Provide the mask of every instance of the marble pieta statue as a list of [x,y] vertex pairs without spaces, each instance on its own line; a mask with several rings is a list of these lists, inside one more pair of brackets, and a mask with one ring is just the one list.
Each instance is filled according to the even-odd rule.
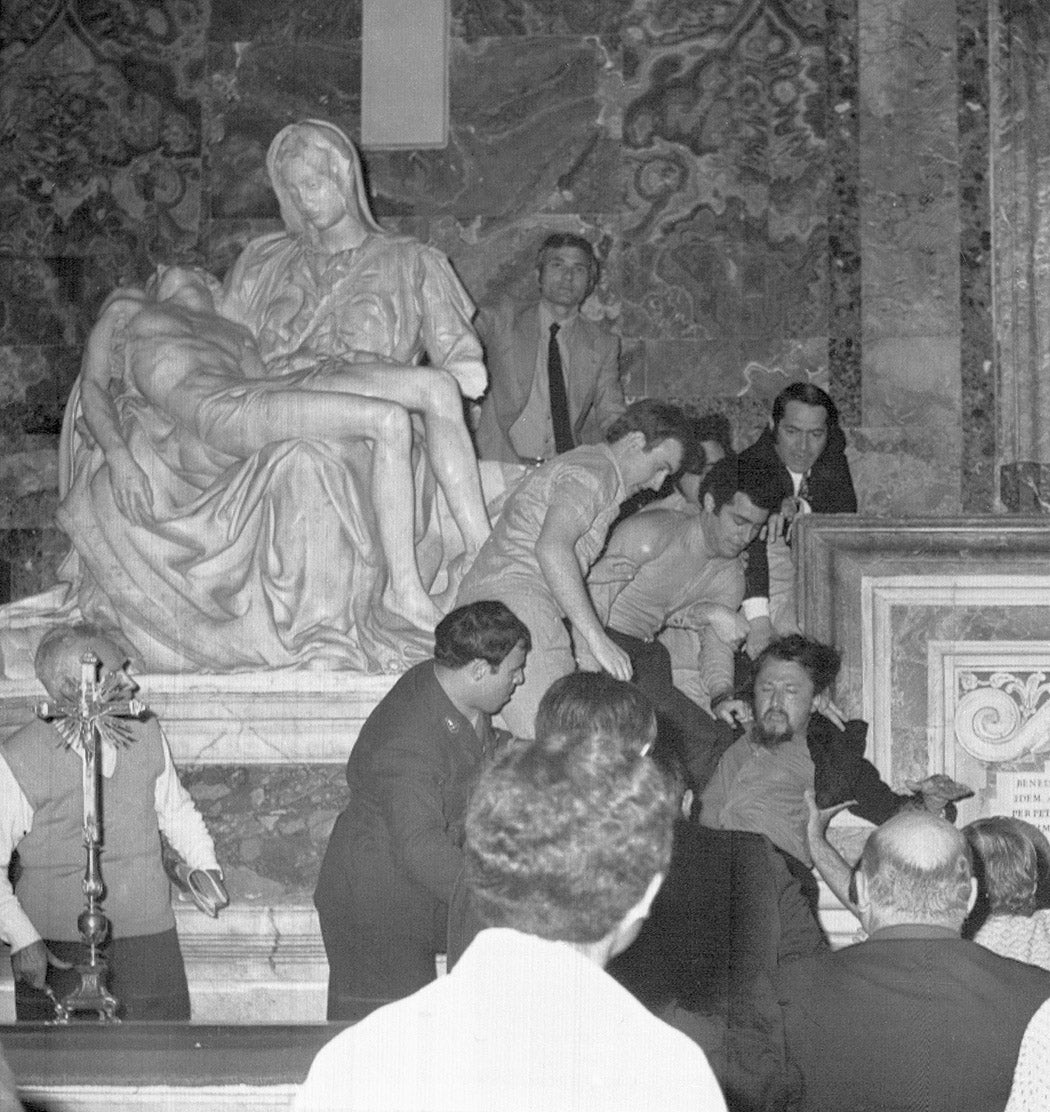
[[[473,305],[443,255],[411,238],[384,233],[370,212],[356,149],[342,131],[327,122],[311,120],[284,128],[272,142],[266,162],[286,230],[250,241],[221,286],[205,272],[163,267],[144,289],[119,290],[109,298],[90,337],[67,413],[60,464],[65,482],[57,519],[74,544],[62,573],[57,618],[76,612],[121,630],[149,671],[224,671],[289,667],[397,671],[426,655],[434,624],[490,528],[479,473],[463,416],[463,397],[478,398],[487,384],[480,346],[471,326]],[[3,608],[24,624],[32,606]]]

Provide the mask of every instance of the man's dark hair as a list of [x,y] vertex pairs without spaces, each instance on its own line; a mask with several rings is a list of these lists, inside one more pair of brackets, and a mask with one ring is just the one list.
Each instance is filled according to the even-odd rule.
[[792,401],[799,402],[805,405],[824,408],[826,412],[826,425],[829,431],[840,422],[838,410],[830,396],[821,388],[811,383],[798,381],[792,383],[779,393],[773,403],[772,416],[774,432],[783,418],[787,404]]
[[780,498],[773,473],[768,469],[749,463],[747,459],[732,455],[728,455],[712,466],[700,484],[699,497],[701,505],[706,494],[711,493],[714,503],[714,512],[718,512],[724,505],[731,502],[737,492],[745,494],[756,507],[772,512],[779,508]]
[[792,662],[800,666],[809,676],[814,688],[814,695],[819,694],[829,687],[838,674],[841,663],[841,654],[834,648],[796,633],[773,641],[762,651],[756,660],[753,673],[757,680],[763,666],[769,659]]
[[1036,895],[1039,882],[1039,865],[1036,847],[1022,824],[1009,816],[991,816],[970,822],[962,831],[970,846],[974,860],[974,871],[978,879],[980,898],[991,915],[1031,916],[1037,907]]
[[468,809],[464,852],[467,884],[477,913],[488,926],[506,926],[547,939],[578,943],[592,943],[607,936],[642,898],[655,875],[669,868],[674,805],[664,776],[651,759],[639,754],[638,739],[625,740],[588,727],[583,731],[562,731],[508,743],[482,775]]
[[634,745],[639,752],[652,743],[656,733],[656,718],[652,701],[636,685],[618,680],[604,672],[575,672],[560,678],[552,683],[541,699],[535,722],[535,734],[542,737],[564,734],[582,737],[590,733],[616,738],[624,747]]
[[708,441],[718,444],[726,456],[734,453],[731,424],[728,418],[722,413],[710,412],[693,419],[691,423],[694,435],[698,441]]
[[481,600],[454,609],[439,622],[435,630],[434,661],[455,670],[477,659],[485,660],[492,667],[499,666],[518,644],[522,644],[527,652],[531,647],[530,633],[524,623],[502,602],[491,600]]
[[594,248],[591,242],[580,234],[565,232],[556,232],[548,235],[541,244],[537,254],[537,270],[542,272],[547,256],[551,251],[566,247],[576,248],[585,254],[588,260],[589,270],[589,277],[588,294],[594,289],[598,282],[600,265]]
[[688,420],[677,406],[652,399],[642,399],[631,404],[612,424],[607,431],[605,440],[612,445],[632,432],[639,431],[645,436],[645,449],[651,449],[670,437],[678,440],[684,449],[690,438]]
[[968,911],[973,871],[971,851],[964,836],[947,822],[925,811],[905,810],[888,820],[866,840],[858,868],[867,881],[869,898],[876,910],[910,918],[918,922],[931,922],[960,927]]

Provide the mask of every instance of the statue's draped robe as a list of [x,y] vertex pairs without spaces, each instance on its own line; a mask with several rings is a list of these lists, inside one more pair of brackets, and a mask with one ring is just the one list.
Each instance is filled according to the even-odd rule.
[[[432,633],[405,625],[381,604],[387,571],[379,543],[370,484],[371,444],[363,439],[345,443],[300,439],[274,442],[248,458],[237,458],[151,405],[125,377],[115,398],[121,428],[134,458],[151,482],[156,502],[150,523],[141,528],[122,516],[114,504],[106,461],[71,400],[64,434],[72,479],[57,516],[76,547],[68,568],[83,615],[119,626],[151,671],[218,671],[300,666],[398,671],[428,654]],[[358,249],[330,256],[310,256],[295,237],[282,233],[250,242],[227,279],[223,311],[255,334],[269,373],[318,376],[353,374],[353,361],[416,363],[425,352],[431,363],[447,368],[472,396],[485,388],[480,348],[469,324],[473,307],[443,255],[406,237],[370,235]],[[418,443],[414,453],[416,557],[425,586],[441,591],[456,574],[461,541]]]

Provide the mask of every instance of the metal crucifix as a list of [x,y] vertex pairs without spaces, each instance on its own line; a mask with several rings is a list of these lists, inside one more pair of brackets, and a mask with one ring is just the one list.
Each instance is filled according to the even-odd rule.
[[103,844],[101,744],[124,748],[135,741],[127,720],[140,718],[148,711],[145,704],[133,698],[134,690],[123,673],[110,673],[99,679],[100,661],[89,651],[82,656],[79,689],[59,703],[40,702],[35,709],[38,716],[54,725],[67,747],[77,752],[83,759],[83,836],[87,859],[84,878],[85,907],[76,921],[89,958],[76,966],[81,982],[60,1001],[55,999],[56,1022],[66,1023],[74,1012],[96,1011],[99,1023],[117,1023],[118,1000],[106,989],[107,962],[98,953],[109,932],[110,924],[101,906],[105,890],[98,857]]

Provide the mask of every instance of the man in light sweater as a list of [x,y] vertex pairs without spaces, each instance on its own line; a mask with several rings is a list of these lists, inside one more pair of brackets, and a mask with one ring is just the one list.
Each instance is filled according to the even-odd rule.
[[[669,741],[686,765],[690,788],[701,792],[726,748],[734,742],[733,725],[747,717],[746,706],[734,696],[734,649],[748,629],[737,611],[744,596],[745,574],[744,552],[766,522],[776,500],[761,475],[738,467],[735,456],[716,462],[700,487],[700,509],[695,515],[654,507],[631,516],[617,527],[601,560],[594,566],[587,581],[596,610],[610,638],[630,656],[634,680],[656,704],[662,737]],[[674,685],[674,672],[691,666],[701,676],[707,700],[703,708]],[[691,635],[674,643],[693,658],[676,662],[658,636],[667,629],[686,631]]]
[[[187,983],[172,910],[169,880],[162,865],[161,832],[191,868],[205,871],[222,903],[226,898],[211,836],[179,778],[157,719],[151,715],[142,721],[127,719],[128,744],[104,738],[100,750],[102,781],[104,911],[111,923],[110,938],[102,950],[109,967],[108,988],[122,1005],[118,1015],[127,1019],[174,1020],[191,1018]],[[57,725],[34,718],[0,746],[0,937],[10,945],[18,1020],[46,1020],[55,1015],[44,985],[60,1000],[80,981],[74,965],[86,957],[76,921],[84,906],[83,753],[79,743],[68,744]],[[134,686],[126,675],[127,654],[101,628],[86,623],[52,629],[41,641],[35,659],[36,674],[52,699],[65,702],[77,693],[83,655],[91,652],[101,664],[102,673]],[[18,878],[13,891],[7,875],[13,850],[18,849]]]

